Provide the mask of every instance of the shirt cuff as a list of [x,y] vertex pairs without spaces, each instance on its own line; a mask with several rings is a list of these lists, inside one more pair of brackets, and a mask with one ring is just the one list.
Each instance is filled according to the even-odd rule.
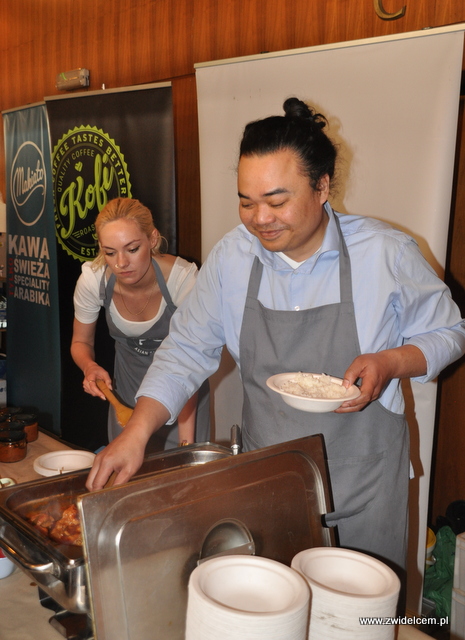
[[435,332],[416,336],[410,340],[406,341],[405,344],[410,344],[419,348],[422,352],[427,362],[427,372],[425,375],[411,378],[416,382],[425,383],[435,379],[440,373],[444,369],[450,364],[462,356],[463,351],[460,342],[464,342],[461,335],[461,340],[457,340],[458,336],[451,334],[451,332],[445,333]]

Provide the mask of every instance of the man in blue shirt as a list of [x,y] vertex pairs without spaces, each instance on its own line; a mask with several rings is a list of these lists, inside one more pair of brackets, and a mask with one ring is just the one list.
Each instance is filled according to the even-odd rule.
[[[242,437],[246,451],[316,433],[324,434],[335,511],[327,516],[328,525],[337,525],[341,545],[377,555],[396,568],[405,568],[409,466],[409,445],[400,380],[407,377],[423,382],[434,379],[441,370],[465,353],[465,326],[449,291],[426,262],[413,239],[383,223],[370,218],[334,213],[328,202],[331,181],[335,170],[336,149],[324,132],[325,118],[294,97],[284,103],[285,114],[247,124],[241,144],[238,172],[239,211],[242,224],[225,236],[215,247],[202,267],[194,290],[173,317],[168,338],[163,342],[140,388],[135,412],[124,433],[98,456],[88,478],[88,489],[100,488],[114,469],[118,472],[117,482],[124,482],[139,468],[150,433],[175,416],[202,381],[216,370],[225,344],[239,367],[244,390]],[[289,407],[264,384],[270,375],[287,371],[326,372],[344,379],[345,386],[358,382],[362,394],[329,414],[309,414]]]

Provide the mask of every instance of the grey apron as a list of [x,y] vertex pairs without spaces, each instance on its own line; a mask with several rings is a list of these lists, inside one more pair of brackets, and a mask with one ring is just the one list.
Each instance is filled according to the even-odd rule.
[[[125,404],[131,407],[135,406],[135,396],[157,349],[168,334],[171,317],[176,309],[169,292],[160,268],[156,261],[152,260],[162,295],[167,304],[161,317],[143,334],[136,338],[129,338],[114,324],[109,310],[116,280],[115,274],[111,274],[106,285],[104,272],[100,285],[100,298],[103,302],[110,335],[115,341],[114,388],[115,395]],[[195,438],[197,442],[204,442],[209,440],[209,393],[208,382],[204,382],[199,392],[197,410],[196,429]],[[177,421],[171,425],[164,425],[151,437],[146,451],[150,452],[177,447],[179,442]],[[109,441],[113,440],[122,430],[117,420],[114,409],[110,405],[108,419],[108,435]]]
[[[342,378],[349,365],[360,352],[353,302],[350,260],[337,217],[335,217],[340,239],[339,258],[340,284],[340,302],[300,311],[272,310],[265,307],[257,300],[263,266],[256,256],[251,272],[240,338],[240,365],[244,391],[242,434],[244,449],[250,450],[318,433],[323,434],[328,462],[335,511],[325,517],[329,526],[337,526],[340,545],[376,555],[396,568],[403,568],[406,562],[409,455],[408,429],[404,416],[388,411],[377,401],[371,403],[363,411],[349,414],[318,414],[302,412],[286,405],[279,395],[268,389],[265,382],[268,377],[277,373],[296,371],[324,372]],[[307,286],[312,286],[311,275]]]

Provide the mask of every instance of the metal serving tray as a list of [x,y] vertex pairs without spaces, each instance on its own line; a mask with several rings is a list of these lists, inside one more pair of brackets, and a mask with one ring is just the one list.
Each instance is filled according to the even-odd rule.
[[[41,589],[66,610],[75,613],[90,613],[83,547],[78,546],[60,545],[54,542],[34,528],[23,516],[25,512],[33,511],[46,503],[56,501],[66,506],[77,502],[79,496],[87,493],[85,486],[88,470],[83,470],[17,485],[0,490],[0,546],[12,560],[36,582]],[[203,443],[172,450],[147,457],[138,472],[128,485],[142,478],[153,477],[170,472],[172,469],[202,465],[213,460],[231,456],[231,449],[208,443]],[[118,486],[111,489],[104,489],[102,493],[113,491],[113,497],[118,490]]]
[[83,526],[86,563],[95,637],[99,640],[178,640],[184,639],[187,601],[187,586],[190,574],[200,559],[205,540],[211,536],[211,532],[227,523],[238,525],[249,534],[256,554],[290,565],[292,558],[301,550],[315,546],[333,545],[332,531],[322,526],[322,515],[331,510],[321,435],[305,438],[214,461],[206,465],[180,468],[156,477],[146,477],[124,486],[79,496],[78,505]]

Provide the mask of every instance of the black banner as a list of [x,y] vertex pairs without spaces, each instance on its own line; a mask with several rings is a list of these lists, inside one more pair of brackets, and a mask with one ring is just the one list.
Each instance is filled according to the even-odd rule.
[[[137,198],[152,211],[155,225],[168,242],[168,252],[176,253],[176,227],[174,145],[171,85],[150,85],[135,89],[124,89],[46,99],[52,145],[52,164],[56,235],[58,243],[57,256],[60,307],[62,384],[61,388],[62,410],[61,432],[63,438],[79,445],[95,449],[106,442],[107,403],[87,395],[82,390],[82,374],[70,357],[73,317],[73,291],[84,261],[93,259],[98,251],[94,225],[95,217],[107,202],[117,196]],[[96,341],[96,360],[111,373],[113,366],[113,343],[109,337],[105,322],[102,316],[97,326]]]
[[37,412],[40,426],[60,434],[60,389],[61,369],[58,286],[49,135],[45,104],[3,113],[6,152],[8,253],[7,264],[7,391],[8,404]]

